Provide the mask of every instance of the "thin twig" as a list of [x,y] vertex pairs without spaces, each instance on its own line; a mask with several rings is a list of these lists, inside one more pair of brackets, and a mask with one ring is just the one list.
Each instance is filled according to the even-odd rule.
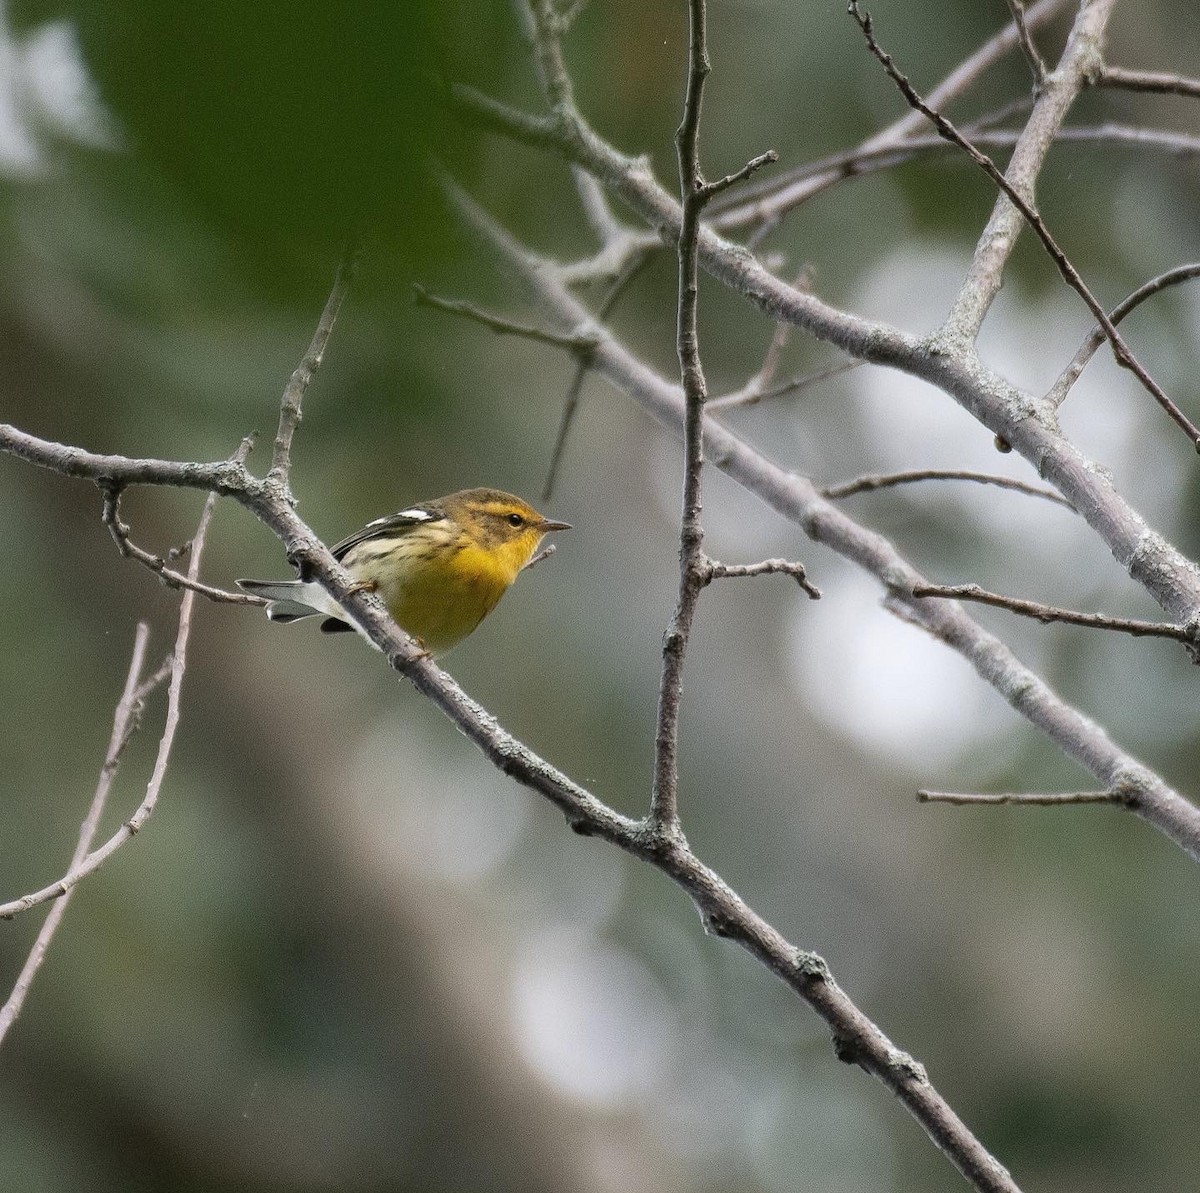
[[553,266],[568,285],[589,285],[599,282],[614,284],[634,262],[653,256],[663,250],[664,244],[659,236],[649,231],[639,232],[623,228],[618,234],[606,242],[597,253],[587,258]]
[[1121,804],[1125,798],[1115,792],[1105,791],[1088,791],[1053,793],[956,793],[925,790],[917,791],[917,801],[923,803],[942,803],[956,805],[1009,805],[1054,806],[1088,804]]
[[964,150],[996,183],[1040,239],[1064,280],[1080,296],[1096,318],[1110,343],[1117,363],[1132,372],[1188,437],[1196,451],[1200,453],[1200,431],[1137,360],[1102,306],[1092,293],[1049,231],[1040,215],[988,156],[984,154],[962,135],[947,118],[926,103],[875,39],[871,17],[861,12],[857,0],[850,0],[849,10],[864,34],[868,47],[911,105],[926,115],[941,134]]
[[246,593],[236,593],[189,579],[187,575],[170,568],[165,559],[138,546],[130,537],[131,527],[120,519],[120,488],[112,484],[104,489],[101,521],[107,526],[121,554],[142,564],[155,574],[165,586],[174,589],[188,589],[214,602],[248,606],[264,606],[270,602],[263,598]]
[[[836,169],[792,182],[787,176],[747,187],[747,194],[738,196],[736,209],[731,208],[711,221],[717,226],[729,227],[745,223],[760,222],[765,232],[796,206],[840,181],[843,176]],[[929,101],[934,106],[945,107],[972,87],[987,70],[1000,61],[1019,43],[1016,27],[1009,22],[955,68],[930,92]],[[863,153],[901,147],[922,128],[923,122],[919,113],[910,111],[882,130],[863,141],[857,150]],[[1025,14],[1027,28],[1032,29],[1052,18],[1073,0],[1039,0]]]
[[[38,905],[64,896],[82,880],[103,866],[108,859],[137,834],[154,813],[165,776],[180,715],[180,695],[186,664],[195,592],[189,587],[182,595],[175,646],[172,652],[165,721],[154,766],[143,800],[128,821],[101,846],[86,853],[81,860],[72,863],[63,877],[51,885],[0,905],[0,919],[9,919]],[[214,492],[207,498],[192,545],[188,577],[193,582],[197,578],[207,532],[218,496]]]
[[703,184],[702,195],[705,201],[715,198],[725,191],[738,184],[746,181],[755,173],[767,165],[777,162],[779,158],[777,151],[769,150],[750,160],[738,170],[719,179]]
[[302,401],[308,386],[321,365],[328,340],[353,278],[361,246],[354,241],[346,249],[339,263],[332,288],[308,349],[284,389],[281,401],[278,428],[273,448],[271,468],[268,473],[268,481],[287,487],[289,481],[291,446],[294,433],[302,418]]
[[[806,163],[776,177],[763,188],[761,200],[745,200],[739,191],[736,202],[716,203],[706,219],[714,228],[733,229],[761,221],[768,229],[777,218],[842,181],[862,177],[901,166],[923,156],[959,148],[937,134],[911,135],[898,144],[888,143],[869,148],[861,146]],[[1161,150],[1174,156],[1189,157],[1200,155],[1200,138],[1179,132],[1107,122],[1096,125],[1083,125],[1060,128],[1053,137],[1056,144],[1111,144],[1119,147]],[[993,116],[997,121],[1012,114],[1008,107],[963,127],[960,131],[976,145],[1002,149],[1014,146],[1020,137],[1020,131],[993,128]],[[1028,99],[1012,104],[1012,110],[1028,107]]]
[[555,544],[552,543],[547,545],[535,554],[523,567],[521,571],[527,571],[548,559],[556,552],[557,548]]
[[706,408],[709,412],[717,412],[739,407],[754,405],[790,395],[829,379],[861,367],[865,362],[856,359],[810,373],[800,375],[776,386],[754,393],[748,385],[742,389],[709,401]]
[[601,245],[605,246],[622,238],[628,232],[620,220],[614,215],[603,188],[595,178],[581,167],[576,165],[570,168],[584,215]]
[[718,579],[731,578],[742,578],[781,574],[791,576],[811,599],[821,599],[822,592],[807,579],[806,569],[802,563],[778,558],[773,558],[751,564],[739,565],[728,565],[712,559],[708,560],[705,582],[710,583]]
[[1175,94],[1192,98],[1200,98],[1200,79],[1168,73],[1123,69],[1119,67],[1106,66],[1087,81],[1094,86],[1123,89],[1147,93]]
[[1047,623],[1064,623],[1125,633],[1135,636],[1152,636],[1170,639],[1192,645],[1196,643],[1196,631],[1168,624],[1135,619],[1117,618],[1100,613],[1092,614],[1051,606],[991,592],[975,584],[951,586],[924,584],[913,588],[911,595],[917,598],[935,598],[973,601],[1005,609],[1011,612]]
[[[706,409],[710,411],[757,404],[764,396],[774,381],[785,349],[792,333],[793,324],[781,320],[776,323],[760,368],[746,383],[737,390],[708,401]],[[798,289],[807,288],[810,283],[807,268],[801,270],[792,285]]]
[[[1200,277],[1200,263],[1192,263],[1176,267],[1150,280],[1134,291],[1111,311],[1109,317],[1114,325],[1120,323],[1127,315],[1148,298],[1171,286]],[[1099,327],[1091,332],[1069,364],[1046,395],[1046,400],[1056,407],[1061,405],[1098,348],[1105,342],[1105,335]]]
[[587,7],[591,0],[561,0],[559,7],[558,16],[562,29],[565,33],[573,24]]
[[[1007,162],[1004,178],[1031,205],[1034,201],[1037,181],[1058,132],[1084,86],[1085,76],[1099,65],[1106,29],[1118,0],[1076,1],[1075,14],[1062,54],[1035,94],[1034,104]],[[1028,220],[1003,186],[985,226],[978,238],[968,271],[944,324],[943,335],[950,344],[966,346],[974,343],[1001,286],[1005,267]]]
[[[145,684],[139,684],[149,636],[149,626],[141,621],[137,627],[129,668],[121,696],[115,710],[109,744],[90,806],[83,822],[69,868],[78,866],[89,850],[125,748],[137,726],[142,703],[147,693]],[[20,1013],[32,983],[43,962],[66,909],[70,896],[69,890],[50,910],[6,1002],[0,1010],[0,1043]]]
[[500,335],[512,335],[539,343],[568,350],[584,360],[596,342],[594,336],[582,331],[566,335],[523,324],[503,316],[486,311],[474,304],[466,301],[448,299],[433,294],[415,282],[412,287],[417,304],[468,319],[479,324]]
[[682,214],[678,243],[678,280],[676,344],[685,401],[683,492],[680,531],[678,599],[664,636],[655,739],[654,776],[649,819],[655,831],[668,840],[681,835],[678,807],[678,730],[684,663],[688,640],[705,575],[702,513],[703,423],[707,386],[699,351],[697,319],[698,303],[697,243],[701,213],[709,193],[699,164],[698,143],[704,85],[711,68],[707,52],[705,0],[689,0],[689,56],[683,116],[675,135]]
[[[563,454],[577,411],[582,388],[590,368],[590,360],[580,356],[573,378],[566,394],[546,479],[541,496],[543,501],[548,501],[552,496]],[[652,252],[641,251],[628,259],[597,308],[596,321],[603,321],[652,257]]]
[[1008,0],[1008,4],[1018,35],[1022,51],[1028,61],[1036,86],[1040,87],[1045,80],[1046,66],[1034,42],[1027,24],[1023,0]]
[[964,481],[993,486],[1041,498],[1061,505],[1068,509],[1073,509],[1069,501],[1053,490],[1038,486],[1013,478],[967,470],[933,469],[923,469],[884,474],[869,474],[822,488],[821,494],[831,500],[838,500],[861,493],[914,483],[935,480],[947,480]]

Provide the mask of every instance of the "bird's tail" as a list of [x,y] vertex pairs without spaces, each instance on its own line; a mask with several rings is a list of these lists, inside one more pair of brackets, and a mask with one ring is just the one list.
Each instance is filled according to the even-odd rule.
[[288,623],[319,614],[325,611],[305,602],[312,587],[309,583],[300,580],[284,581],[261,581],[249,579],[240,579],[235,582],[243,590],[269,600],[266,610],[269,620]]

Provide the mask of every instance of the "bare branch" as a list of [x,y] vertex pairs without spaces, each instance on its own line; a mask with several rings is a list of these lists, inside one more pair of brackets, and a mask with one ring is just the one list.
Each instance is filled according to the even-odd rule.
[[591,0],[560,0],[558,17],[564,32],[570,28],[586,8]]
[[578,165],[570,167],[579,197],[581,208],[597,239],[602,246],[621,239],[628,231],[613,213],[603,188],[595,178]]
[[[811,373],[800,375],[775,387],[757,391],[755,385],[757,378],[752,378],[750,383],[738,390],[710,401],[706,408],[713,413],[744,406],[748,406],[790,395],[829,379],[861,367],[866,362],[855,360],[836,365]],[[792,326],[786,323],[779,326]]]
[[1135,636],[1152,636],[1166,638],[1194,646],[1197,638],[1196,631],[1163,623],[1132,619],[1110,617],[1102,613],[1090,614],[1011,597],[988,591],[975,584],[949,586],[922,584],[911,590],[915,598],[936,598],[973,601],[1005,609],[1011,612],[1046,623],[1064,623],[1125,633]]
[[585,285],[601,282],[615,285],[631,267],[641,265],[647,259],[663,249],[663,242],[657,235],[647,232],[638,232],[623,228],[595,254],[589,258],[554,266],[568,285]]
[[108,528],[121,554],[142,564],[155,574],[166,587],[193,591],[216,603],[255,606],[264,606],[269,603],[263,598],[246,593],[236,593],[202,583],[168,567],[166,559],[142,548],[132,541],[129,526],[121,520],[119,508],[121,489],[114,485],[105,488],[101,520]]
[[[145,659],[150,627],[142,621],[137,628],[130,664],[122,693],[115,710],[110,740],[93,798],[80,830],[79,838],[68,869],[77,867],[89,851],[125,748],[137,727],[142,703],[147,693],[146,686],[139,683]],[[0,1010],[0,1043],[20,1013],[32,983],[43,962],[66,909],[71,893],[69,889],[52,907],[19,974],[9,998]]]
[[1067,805],[1096,804],[1120,805],[1124,798],[1117,793],[1108,791],[1091,791],[1052,793],[955,793],[924,790],[918,790],[916,799],[921,803],[942,803],[956,805],[998,805],[1059,806]]
[[1200,99],[1200,79],[1192,78],[1171,73],[1131,70],[1118,67],[1106,66],[1087,80],[1094,86],[1121,89],[1149,93],[1172,94]]
[[[714,226],[733,227],[756,222],[764,233],[779,222],[787,212],[842,180],[847,175],[836,165],[828,170],[794,178],[787,174],[747,188],[749,195],[739,195],[736,208],[731,207],[713,220]],[[990,38],[930,92],[929,101],[933,106],[944,107],[969,90],[987,70],[1000,61],[1019,43],[1016,26],[1010,23]],[[910,110],[891,125],[863,141],[854,153],[868,156],[903,146],[924,128],[920,113]],[[1064,9],[1074,0],[1038,0],[1025,15],[1027,28],[1034,29]]]
[[[1046,76],[1038,89],[1034,106],[1011,156],[1004,174],[980,160],[984,156],[973,149],[966,150],[1001,188],[991,216],[978,241],[970,267],[945,325],[945,335],[951,342],[973,343],[1000,287],[1004,270],[1024,223],[1029,221],[1048,250],[1045,230],[1028,220],[1033,207],[1036,181],[1054,139],[1089,74],[1100,59],[1104,36],[1116,0],[1098,0],[1079,5],[1065,49],[1052,74]],[[961,144],[963,139],[944,118],[934,117],[937,104],[929,104],[927,114],[939,132]],[[922,111],[920,98],[907,82],[900,85],[896,68],[884,65],[911,105]],[[851,11],[862,27],[863,20],[853,0]],[[1062,273],[1062,261],[1051,252]]]
[[568,28],[551,0],[528,0],[528,10],[532,20],[532,41],[535,65],[546,97],[560,125],[569,128],[574,125],[577,113],[574,101],[573,85],[566,68],[561,45],[561,38]]
[[1051,501],[1074,511],[1070,503],[1057,492],[1013,478],[967,470],[924,469],[884,474],[870,474],[822,488],[822,495],[831,500],[840,500],[853,495],[914,483],[935,480],[958,480],[1002,488]]
[[[707,220],[714,228],[733,229],[756,223],[769,230],[783,215],[839,182],[895,168],[929,154],[947,152],[959,147],[936,134],[908,136],[898,144],[889,143],[870,148],[862,146],[801,165],[775,177],[761,188],[762,198],[747,200],[740,192],[733,201],[715,202]],[[1108,122],[1096,125],[1084,125],[1059,128],[1054,139],[1056,144],[1106,144],[1133,149],[1155,149],[1178,157],[1200,156],[1200,138],[1171,130],[1147,128]],[[1013,148],[1021,137],[1018,131],[994,128],[992,123],[1011,114],[1009,107],[963,127],[960,131],[978,147]],[[1028,100],[1019,102],[1020,109],[1028,107]]]
[[[1171,286],[1200,277],[1200,262],[1176,267],[1155,277],[1133,292],[1110,312],[1109,318],[1115,326],[1145,300]],[[1047,401],[1056,407],[1060,406],[1098,348],[1104,343],[1106,338],[1103,331],[1097,328],[1090,334],[1067,367],[1047,394]]]
[[594,337],[583,331],[564,335],[519,323],[506,317],[488,312],[470,302],[442,298],[427,291],[423,286],[414,283],[412,288],[418,305],[435,309],[471,320],[498,334],[516,336],[554,347],[564,348],[585,361],[595,342]]
[[10,424],[0,423],[0,451],[68,477],[88,479],[105,489],[115,484],[122,488],[145,485],[161,485],[205,490],[227,496],[238,496],[257,489],[259,484],[236,458],[207,463],[129,457],[88,452],[81,449],[40,439]]
[[556,553],[557,547],[552,543],[547,545],[535,554],[524,566],[523,571],[527,571],[548,559]]
[[1027,24],[1023,0],[1008,0],[1008,4],[1019,39],[1022,51],[1029,63],[1036,87],[1040,87],[1045,80],[1046,66],[1033,40],[1031,32]]
[[302,400],[309,384],[321,365],[329,337],[354,275],[361,246],[355,242],[347,247],[337,269],[334,282],[310,345],[283,391],[278,428],[274,444],[268,481],[287,487],[289,480],[291,444],[296,429],[302,419]]
[[690,631],[706,573],[702,516],[703,423],[707,386],[699,351],[697,323],[698,297],[698,236],[701,211],[710,194],[701,170],[698,151],[699,126],[705,80],[711,69],[707,53],[705,0],[689,0],[689,55],[683,118],[675,136],[682,212],[678,243],[677,349],[685,403],[683,492],[680,531],[678,602],[664,636],[655,741],[654,775],[649,822],[666,839],[680,835],[678,804],[678,729],[684,664]]
[[706,583],[725,578],[742,578],[781,574],[793,577],[810,599],[820,599],[822,592],[807,579],[806,569],[803,564],[779,558],[774,558],[747,565],[728,565],[715,560],[708,560]]
[[[851,0],[850,11],[860,26],[870,49],[911,104],[927,116],[942,135],[961,147],[997,184],[1040,239],[1067,284],[1077,292],[1095,316],[1111,345],[1118,364],[1132,372],[1188,437],[1196,451],[1200,453],[1200,431],[1138,361],[1101,305],[1050,233],[1043,220],[1022,193],[989,158],[975,147],[942,115],[925,102],[875,39],[870,16],[862,14],[856,0]],[[952,341],[977,331],[979,324],[973,316],[967,320],[963,316],[964,307],[960,301],[946,326],[946,334]],[[987,305],[979,306],[975,303],[989,288],[990,282],[977,278],[974,284],[969,281],[962,294],[970,295],[969,308],[981,319]],[[1089,9],[1099,9],[1112,0],[1098,0]],[[1032,191],[1032,178],[1026,182],[1026,189]]]
[[[706,408],[710,412],[723,409],[758,404],[767,393],[776,376],[781,359],[794,326],[786,321],[777,321],[762,364],[757,372],[742,386],[737,390],[708,401]],[[802,269],[793,284],[797,289],[808,288],[808,269]],[[828,376],[844,370],[845,366],[839,366],[833,370],[825,370],[823,375]],[[782,392],[790,392],[801,387],[793,382]],[[780,391],[772,391],[772,396],[779,396]]]
[[705,182],[701,190],[702,197],[705,201],[715,198],[725,191],[738,184],[746,181],[755,173],[767,165],[775,163],[779,160],[778,152],[769,150],[751,159],[737,171],[712,182]]
[[[590,359],[581,357],[578,362],[574,376],[566,394],[545,483],[542,492],[542,500],[549,500],[552,495],[568,437],[572,428],[584,382],[590,369]],[[652,254],[643,250],[627,260],[597,309],[596,320],[601,321],[608,315],[651,258]]]
[[[165,776],[179,719],[180,695],[184,675],[195,593],[190,588],[185,590],[181,602],[177,635],[171,658],[166,717],[156,759],[144,798],[129,820],[105,843],[71,865],[61,879],[47,887],[0,905],[0,918],[9,919],[35,906],[63,896],[83,879],[96,871],[116,852],[137,834],[154,812]],[[193,582],[197,578],[207,532],[218,496],[212,492],[206,501],[192,546],[188,577]]]

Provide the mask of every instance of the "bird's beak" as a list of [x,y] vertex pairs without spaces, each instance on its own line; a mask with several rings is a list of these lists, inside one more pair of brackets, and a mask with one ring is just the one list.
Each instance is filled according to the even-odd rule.
[[542,519],[539,525],[539,529],[544,533],[566,530],[572,528],[571,524],[561,521],[546,519]]

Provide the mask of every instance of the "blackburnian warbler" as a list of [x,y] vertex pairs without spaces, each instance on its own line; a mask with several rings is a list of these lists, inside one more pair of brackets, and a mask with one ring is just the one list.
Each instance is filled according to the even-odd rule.
[[[492,609],[535,555],[546,533],[570,528],[568,523],[547,519],[519,498],[495,489],[468,489],[413,506],[371,522],[331,548],[334,556],[361,587],[379,594],[396,623],[433,655],[443,654],[470,634]],[[347,631],[356,628],[345,613],[317,582],[303,580],[263,581],[237,580],[244,590],[268,598],[267,616],[274,621],[289,622],[320,614],[324,631]]]

